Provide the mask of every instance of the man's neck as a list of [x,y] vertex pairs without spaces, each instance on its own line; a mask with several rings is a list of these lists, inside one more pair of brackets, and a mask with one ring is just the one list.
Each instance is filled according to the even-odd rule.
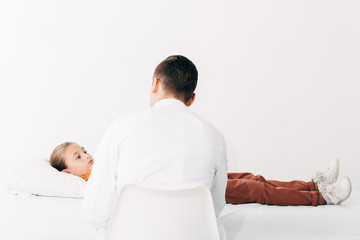
[[172,99],[180,101],[184,103],[185,104],[183,100],[176,97],[172,95],[165,95],[160,97],[159,97],[155,103],[154,104],[154,105],[158,102],[162,100],[168,99]]

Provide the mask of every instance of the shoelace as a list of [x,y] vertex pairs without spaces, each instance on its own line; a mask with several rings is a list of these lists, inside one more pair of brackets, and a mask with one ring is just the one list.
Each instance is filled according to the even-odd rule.
[[[324,173],[320,171],[316,171],[315,175],[313,179],[317,181],[318,182],[320,182],[324,180]],[[328,170],[327,171],[328,173]]]
[[336,183],[338,184],[333,184],[328,186],[325,188],[324,189],[325,192],[338,199],[340,199],[340,198],[339,194],[340,195],[345,191],[344,189],[340,187],[340,182]]
[[[331,171],[330,167],[329,169],[328,167],[326,170],[322,172],[320,171],[316,171],[314,178],[313,176],[313,180],[314,180],[319,183],[320,183],[326,180],[326,179],[329,180],[327,175],[329,175]],[[326,184],[330,184],[328,183],[330,182],[326,183]]]

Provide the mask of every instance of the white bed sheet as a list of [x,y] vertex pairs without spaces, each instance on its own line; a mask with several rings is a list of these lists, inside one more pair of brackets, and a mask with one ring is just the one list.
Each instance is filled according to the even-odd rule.
[[7,193],[2,193],[0,197],[0,239],[3,240],[86,240],[92,240],[96,238],[96,229],[82,218],[81,205],[82,199],[50,197],[28,196],[22,197]]
[[[227,233],[228,240],[286,239],[291,240],[305,239],[328,240],[336,239],[347,240],[360,240],[360,192],[354,192],[348,201],[339,206],[320,206],[316,207],[304,206],[289,207],[269,206],[259,204],[227,205],[221,214],[220,219]],[[81,209],[81,199],[30,196],[22,197],[3,192],[0,196],[0,240],[96,240],[96,229],[82,218]]]
[[258,204],[227,205],[221,214],[220,219],[223,224],[229,240],[245,240],[249,239],[253,240],[264,239],[268,240],[277,239],[281,239],[296,240],[300,239],[333,240],[360,240],[360,191],[353,191],[351,197],[341,205],[326,205],[314,207],[308,206],[269,206]]

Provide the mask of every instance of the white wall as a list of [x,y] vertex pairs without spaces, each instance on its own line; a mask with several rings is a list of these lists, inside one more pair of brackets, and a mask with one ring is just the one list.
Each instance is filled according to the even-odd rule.
[[211,120],[225,135],[228,145],[230,171],[249,171],[282,180],[301,179],[308,180],[317,168],[324,169],[335,157],[340,159],[342,176],[349,175],[353,180],[354,188],[360,189],[360,178],[358,174],[360,167],[360,44],[360,3],[355,1],[115,1],[0,1],[0,104],[1,108],[0,127],[0,184],[9,164],[35,157],[48,157],[55,146],[67,140],[76,141],[93,153],[100,138],[114,117],[120,114],[148,107],[148,96],[153,70],[160,61],[172,54],[182,54],[194,61],[200,73],[197,91],[197,101],[191,108]]

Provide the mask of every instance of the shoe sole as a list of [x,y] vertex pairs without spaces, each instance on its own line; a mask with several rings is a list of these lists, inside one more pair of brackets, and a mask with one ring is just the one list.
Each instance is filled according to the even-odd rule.
[[339,175],[339,159],[334,160],[336,161],[336,167],[337,171],[334,178],[332,182],[330,182],[330,184],[334,184],[338,179]]
[[352,190],[352,184],[349,177],[345,177],[347,180],[348,178],[348,180],[350,184],[350,190],[348,195],[343,199],[336,204],[339,205],[350,197]]

